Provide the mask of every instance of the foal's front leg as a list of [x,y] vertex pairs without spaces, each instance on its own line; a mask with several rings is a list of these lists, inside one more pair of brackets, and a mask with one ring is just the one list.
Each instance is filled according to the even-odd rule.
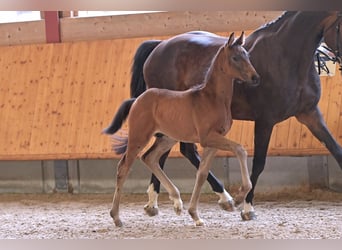
[[208,176],[209,170],[213,159],[217,150],[213,148],[209,148],[207,147],[203,149],[203,154],[202,159],[200,163],[199,168],[196,174],[196,180],[192,194],[190,202],[188,211],[192,218],[195,222],[196,226],[201,226],[204,224],[202,219],[199,217],[197,209],[198,204],[200,195],[200,192],[203,185]]
[[[209,170],[207,180],[209,183],[212,189],[219,197],[218,203],[221,208],[227,211],[234,211],[235,209],[235,203],[231,195],[225,190],[224,186],[220,180],[210,171]],[[200,160],[201,160],[196,148],[195,144],[191,143],[185,143],[181,142],[180,145],[180,150],[181,152],[192,164],[194,166],[198,169],[200,164]]]
[[[223,150],[230,151],[234,152],[239,161],[242,180],[242,185],[237,196],[236,201],[244,201],[244,207],[246,207],[246,203],[245,200],[248,193],[252,188],[252,184],[249,175],[247,164],[247,153],[243,146],[235,142],[228,139],[224,136],[220,134],[212,132],[214,133],[209,134],[206,138],[202,139],[201,143],[203,146],[215,148]],[[241,215],[244,220],[245,215],[243,210]]]

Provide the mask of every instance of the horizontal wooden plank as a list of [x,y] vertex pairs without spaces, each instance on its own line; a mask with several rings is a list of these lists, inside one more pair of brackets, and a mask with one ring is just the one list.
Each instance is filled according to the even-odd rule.
[[168,12],[110,16],[81,18],[67,18],[61,19],[61,35],[62,41],[75,41],[101,39],[126,38],[136,37],[157,36],[173,35],[194,30],[205,30],[213,32],[220,32],[224,31],[228,32],[236,30],[253,30],[279,16],[283,12],[277,11],[186,11],[181,12]]
[[24,22],[6,23],[0,23],[0,46],[12,45],[27,44],[33,44],[44,43],[46,42],[45,31],[45,23],[44,20]]

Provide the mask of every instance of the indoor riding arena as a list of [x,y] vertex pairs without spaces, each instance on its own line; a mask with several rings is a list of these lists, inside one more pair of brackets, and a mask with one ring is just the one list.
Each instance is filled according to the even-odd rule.
[[[206,11],[142,12],[136,13],[73,11],[1,12],[0,35],[0,205],[0,239],[340,239],[342,234],[342,74],[340,70],[342,49],[341,13],[284,13],[280,11]],[[225,137],[243,146],[248,155],[247,164],[254,196],[250,193],[233,207],[227,208],[207,181],[203,185],[197,210],[204,225],[196,225],[188,211],[196,179],[200,174],[184,154],[181,144],[175,143],[165,163],[165,173],[178,189],[183,203],[181,211],[177,210],[165,187],[161,185],[158,197],[150,184],[151,172],[138,157],[135,161],[121,191],[120,214],[122,226],[112,220],[112,204],[117,181],[117,166],[122,156],[112,151],[114,138],[102,132],[112,121],[121,104],[132,96],[132,66],[139,48],[147,41],[153,40],[159,43],[146,54],[145,65],[152,62],[152,54],[162,47],[163,41],[189,31],[195,31],[179,52],[183,57],[174,60],[174,67],[165,68],[164,80],[173,78],[168,73],[176,69],[185,74],[191,69],[181,65],[189,59],[190,43],[203,47],[193,58],[192,63],[201,63],[200,54],[217,41],[225,41],[232,32],[238,37],[245,31],[245,48],[253,65],[260,76],[260,84],[253,89],[239,86],[239,78],[234,84],[244,101],[232,103],[233,125]],[[219,149],[213,161],[211,171],[235,200],[242,189],[240,165],[234,153]],[[318,36],[311,36],[315,46],[311,45],[310,37],[295,29],[286,44],[280,39],[286,39],[285,32],[291,33],[291,25],[298,15],[307,27],[314,22]],[[139,76],[156,80],[165,62],[176,54],[177,43],[173,42],[167,55],[147,77],[141,67]],[[241,117],[233,113],[245,107],[246,100],[251,116]],[[296,52],[296,59],[288,60],[290,53],[281,54],[286,45]],[[114,135],[128,136],[129,126],[124,122],[122,129]],[[148,214],[146,207],[149,199],[157,214]],[[196,141],[196,147],[201,157],[205,145]],[[205,71],[198,67],[194,74],[205,75]],[[295,90],[289,91],[287,85],[298,83]],[[254,104],[254,100],[265,103],[264,109]],[[280,112],[282,117],[262,119]],[[268,29],[282,27],[263,36]],[[246,209],[251,213],[248,217],[242,216]],[[288,106],[277,107],[289,99]],[[274,76],[284,76],[279,82]],[[273,99],[279,92],[283,95]],[[168,117],[171,124],[174,118]],[[153,139],[145,150],[152,145]]]

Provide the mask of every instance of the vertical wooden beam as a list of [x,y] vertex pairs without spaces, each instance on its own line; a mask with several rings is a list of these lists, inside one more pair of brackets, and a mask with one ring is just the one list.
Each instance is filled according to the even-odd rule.
[[61,42],[60,29],[59,15],[58,11],[44,11],[45,22],[46,38],[46,42],[49,43],[57,43]]

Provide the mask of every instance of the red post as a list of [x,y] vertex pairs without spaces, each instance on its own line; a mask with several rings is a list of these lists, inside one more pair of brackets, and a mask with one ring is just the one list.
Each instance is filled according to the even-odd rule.
[[60,27],[59,16],[58,11],[44,11],[45,20],[46,40],[47,43],[57,43],[61,42],[60,31]]

